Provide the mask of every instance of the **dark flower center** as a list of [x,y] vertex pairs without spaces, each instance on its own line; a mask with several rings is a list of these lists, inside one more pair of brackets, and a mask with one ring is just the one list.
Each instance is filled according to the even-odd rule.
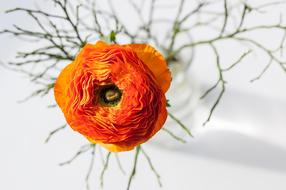
[[99,94],[100,98],[100,103],[106,106],[113,106],[117,105],[120,101],[122,96],[122,92],[120,90],[116,85],[112,84],[110,85],[109,85],[102,87]]

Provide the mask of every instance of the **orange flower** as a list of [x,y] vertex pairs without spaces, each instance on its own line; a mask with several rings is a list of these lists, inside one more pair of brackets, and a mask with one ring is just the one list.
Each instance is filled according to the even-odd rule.
[[101,145],[111,151],[115,152],[131,150],[136,146],[146,141],[154,135],[157,131],[161,129],[167,117],[165,92],[168,90],[171,80],[171,76],[166,63],[162,55],[151,46],[143,44],[114,45],[109,45],[99,40],[95,45],[89,44],[85,45],[79,54],[73,62],[66,66],[60,74],[55,84],[54,92],[56,101],[63,112],[67,121],[71,128],[85,136],[90,141]]

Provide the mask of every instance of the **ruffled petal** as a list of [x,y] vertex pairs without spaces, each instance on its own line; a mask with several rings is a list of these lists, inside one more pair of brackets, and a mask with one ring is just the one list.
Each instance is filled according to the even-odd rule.
[[161,101],[161,105],[162,105],[160,110],[159,113],[157,121],[156,121],[154,130],[152,132],[151,137],[157,133],[163,126],[167,118],[168,114],[167,110],[165,105],[167,105],[167,102],[165,97],[166,96],[162,97]]
[[87,138],[90,142],[94,144],[98,144],[107,149],[108,151],[113,152],[118,152],[129,151],[134,149],[136,145],[130,145],[130,144],[128,145],[124,144],[126,145],[120,144],[106,144],[99,141],[96,141],[90,138]]
[[64,108],[65,106],[66,101],[68,84],[70,80],[71,74],[73,70],[74,64],[72,63],[70,64],[68,64],[62,71],[58,77],[55,83],[54,90],[54,94],[56,101],[58,104],[60,108]]
[[99,41],[95,44],[87,44],[84,46],[74,62],[73,62],[69,64],[62,70],[55,83],[54,90],[54,94],[57,104],[58,102],[59,107],[63,108],[65,104],[67,95],[66,93],[66,89],[68,84],[71,80],[71,74],[74,68],[75,63],[83,57],[84,57],[85,54],[87,54],[95,49],[100,49],[105,47],[108,46],[105,42],[101,41]]
[[103,41],[99,40],[99,42],[98,40],[94,46],[98,48],[108,47],[107,46],[109,45]]
[[171,79],[171,74],[169,70],[166,62],[163,56],[155,49],[151,46],[146,44],[127,44],[129,45],[124,45],[130,47],[137,55],[148,67],[151,70],[155,76],[158,83],[164,93],[169,89],[172,78]]

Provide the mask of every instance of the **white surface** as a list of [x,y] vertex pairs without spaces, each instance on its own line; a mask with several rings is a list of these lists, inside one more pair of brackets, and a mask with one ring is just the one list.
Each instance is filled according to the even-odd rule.
[[[233,85],[234,89],[227,92],[225,99],[217,110],[213,122],[207,127],[196,129],[196,137],[187,145],[174,149],[169,150],[156,146],[147,146],[146,150],[152,158],[154,164],[161,175],[164,190],[172,190],[176,189],[185,190],[193,189],[198,190],[219,190],[223,189],[240,190],[251,190],[255,189],[264,190],[286,190],[286,161],[285,141],[286,137],[285,104],[286,91],[285,86],[286,79],[285,74],[276,67],[271,68],[259,82],[250,85],[247,81],[257,74],[257,65],[252,66],[249,71],[249,64],[254,63],[250,61],[233,70],[234,74],[230,76],[229,86]],[[64,118],[58,109],[47,109],[46,105],[54,102],[52,97],[42,99],[37,98],[20,105],[16,102],[32,92],[34,86],[23,76],[0,68],[0,119],[1,123],[0,144],[0,189],[7,190],[39,190],[62,189],[77,190],[85,188],[84,180],[89,160],[89,154],[77,159],[71,166],[59,167],[58,163],[64,161],[72,156],[80,145],[86,142],[81,136],[67,129],[56,135],[49,144],[44,144],[44,140],[49,132],[64,122]],[[132,187],[137,190],[158,189],[155,178],[148,166],[143,156],[139,161],[136,177]],[[113,157],[105,178],[106,190],[125,189],[127,182],[127,176],[123,176],[119,171]],[[1,44],[1,58],[5,60],[15,54],[15,47],[20,48],[21,44],[17,44],[11,37],[0,36]],[[130,173],[133,152],[120,154],[126,170]],[[12,23],[21,17],[11,16],[9,21],[1,14],[1,27],[6,24]],[[200,57],[204,57],[197,69],[207,71],[209,59],[204,56]],[[2,10],[19,4],[17,0],[0,3]],[[98,174],[91,177],[91,184],[98,186]],[[101,163],[99,158],[95,165],[95,173],[99,173]],[[239,80],[233,76],[241,76]]]

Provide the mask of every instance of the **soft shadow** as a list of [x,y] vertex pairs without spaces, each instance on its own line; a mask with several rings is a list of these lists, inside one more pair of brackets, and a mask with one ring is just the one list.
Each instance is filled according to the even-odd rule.
[[194,155],[217,159],[219,160],[228,161],[244,165],[273,170],[282,172],[286,172],[286,149],[275,146],[261,140],[246,136],[245,135],[230,131],[225,131],[217,130],[215,131],[209,131],[196,138],[189,143],[185,145],[177,147],[174,147],[174,150],[184,153],[188,153]]

